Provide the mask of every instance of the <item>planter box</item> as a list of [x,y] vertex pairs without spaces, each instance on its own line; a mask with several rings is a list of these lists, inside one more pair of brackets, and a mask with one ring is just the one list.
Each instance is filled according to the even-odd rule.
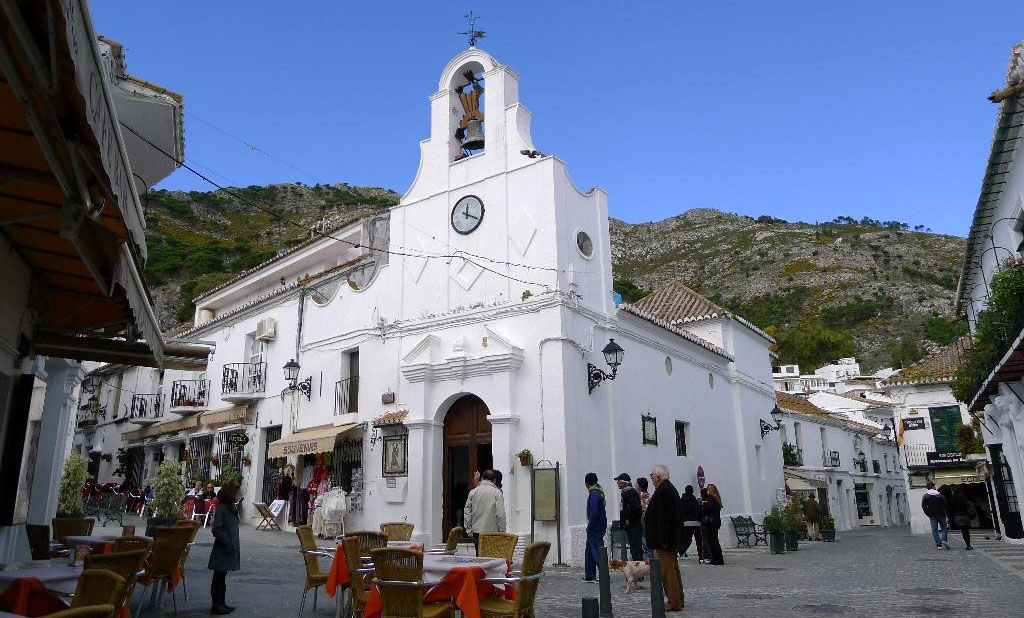
[[820,533],[821,540],[827,542],[835,542],[835,530],[821,530]]
[[787,551],[798,551],[798,533],[793,533],[785,533],[785,547]]
[[785,552],[785,541],[783,533],[769,533],[769,545],[771,553],[776,554],[780,554]]
[[177,522],[177,517],[166,518],[162,517],[148,517],[146,523],[145,536],[152,537],[153,535],[153,528],[163,526],[172,526]]

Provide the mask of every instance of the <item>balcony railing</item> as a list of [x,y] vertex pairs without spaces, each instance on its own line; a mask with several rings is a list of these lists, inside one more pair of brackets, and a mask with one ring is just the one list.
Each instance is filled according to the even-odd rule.
[[353,376],[336,382],[335,393],[335,414],[339,415],[358,412],[358,398],[359,376]]
[[265,388],[267,363],[234,363],[224,365],[222,376],[222,395],[229,399],[262,393]]
[[156,394],[137,394],[132,397],[131,405],[129,413],[129,421],[141,424],[150,424],[158,421],[163,417],[162,402],[162,395],[158,393]]
[[186,415],[188,410],[199,410],[204,409],[208,406],[209,400],[209,392],[210,380],[178,380],[173,382],[171,391],[170,404],[171,409],[178,408],[184,409]]
[[87,406],[82,406],[77,413],[76,423],[78,428],[83,429],[91,428],[96,426],[98,422],[98,415],[94,412],[90,411]]
[[920,443],[918,444],[903,444],[901,448],[907,468],[918,468],[938,466],[953,466],[961,464],[964,459],[964,455],[956,451],[938,451],[933,443]]
[[822,455],[823,465],[825,467],[840,467],[840,457],[838,451],[824,451]]

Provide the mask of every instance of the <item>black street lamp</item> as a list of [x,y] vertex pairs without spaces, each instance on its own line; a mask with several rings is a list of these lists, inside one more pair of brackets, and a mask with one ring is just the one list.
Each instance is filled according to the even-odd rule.
[[283,367],[284,373],[288,386],[282,393],[282,395],[286,392],[293,391],[297,391],[306,396],[307,400],[311,400],[311,386],[312,376],[307,377],[304,381],[298,383],[298,378],[300,366],[294,359],[290,359]]
[[617,374],[617,368],[621,365],[624,354],[624,349],[615,342],[612,338],[609,342],[602,350],[606,363],[611,367],[611,373],[607,373],[589,362],[587,365],[588,393],[592,393],[594,389],[598,385],[605,380],[614,380]]
[[776,405],[771,412],[771,417],[775,424],[774,426],[760,418],[759,421],[762,439],[763,439],[772,431],[779,431],[781,427],[781,421],[785,413]]

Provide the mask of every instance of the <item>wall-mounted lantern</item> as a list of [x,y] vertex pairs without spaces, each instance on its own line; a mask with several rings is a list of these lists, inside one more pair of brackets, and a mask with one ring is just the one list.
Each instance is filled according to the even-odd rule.
[[294,359],[290,359],[283,367],[284,373],[288,386],[282,393],[293,391],[297,391],[307,397],[307,400],[311,400],[311,386],[312,376],[307,377],[304,381],[298,383],[298,378],[300,366]]
[[617,368],[622,362],[624,354],[624,349],[615,342],[614,339],[610,339],[608,344],[601,350],[607,363],[611,369],[611,373],[607,373],[589,362],[587,365],[588,393],[592,393],[594,389],[598,385],[605,380],[614,380],[617,374]]
[[771,412],[771,417],[774,422],[774,426],[762,419],[759,419],[760,428],[762,439],[763,439],[772,431],[779,431],[781,427],[781,421],[784,415],[783,411],[776,405]]

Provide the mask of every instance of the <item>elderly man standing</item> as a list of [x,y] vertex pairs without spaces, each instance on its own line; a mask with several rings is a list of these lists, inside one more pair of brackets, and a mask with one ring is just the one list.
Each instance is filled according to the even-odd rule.
[[653,550],[660,561],[660,571],[667,599],[665,612],[681,611],[684,605],[683,586],[675,552],[679,546],[680,495],[669,479],[670,473],[665,465],[654,465],[649,477],[655,488],[644,518],[647,545]]
[[479,485],[469,492],[464,509],[464,524],[466,532],[473,538],[474,546],[478,545],[478,534],[485,532],[506,532],[506,518],[503,494],[494,484],[495,476],[493,470],[485,470],[481,475],[481,480]]
[[617,483],[620,490],[621,507],[620,512],[620,526],[626,536],[630,549],[631,561],[643,561],[643,529],[642,518],[643,512],[640,495],[631,483],[631,477],[626,473],[621,473],[614,479]]

